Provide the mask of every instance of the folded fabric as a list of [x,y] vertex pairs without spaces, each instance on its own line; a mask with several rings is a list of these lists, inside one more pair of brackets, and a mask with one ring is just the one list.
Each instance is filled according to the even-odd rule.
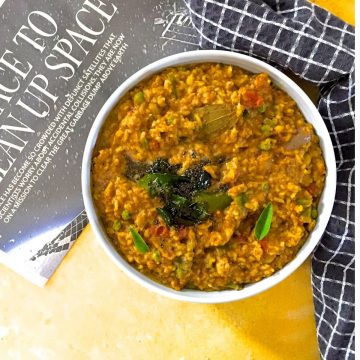
[[318,109],[329,131],[333,144],[337,162],[337,187],[336,198],[331,218],[322,239],[313,256],[312,265],[312,281],[317,327],[318,341],[322,358],[327,359],[354,359],[354,321],[354,170],[355,166],[354,125],[354,99],[355,95],[354,78],[354,28],[324,10],[305,0],[185,0],[193,23],[200,35],[200,47],[208,49],[223,49],[247,54],[261,59],[277,67],[290,70],[298,76],[319,86],[320,94]]

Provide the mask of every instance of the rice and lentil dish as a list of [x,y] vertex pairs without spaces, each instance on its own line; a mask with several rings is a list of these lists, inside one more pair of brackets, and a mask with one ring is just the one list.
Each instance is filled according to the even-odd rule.
[[[317,204],[323,188],[326,169],[317,137],[312,126],[306,122],[295,102],[283,91],[276,87],[265,73],[253,74],[235,66],[206,63],[166,69],[141,83],[127,94],[111,112],[99,136],[93,156],[92,171],[92,194],[99,215],[107,233],[122,256],[137,269],[153,279],[174,289],[190,288],[204,290],[240,289],[243,285],[256,282],[280,269],[293,259],[315,225],[317,216]],[[211,121],[204,115],[215,103],[213,114]]]

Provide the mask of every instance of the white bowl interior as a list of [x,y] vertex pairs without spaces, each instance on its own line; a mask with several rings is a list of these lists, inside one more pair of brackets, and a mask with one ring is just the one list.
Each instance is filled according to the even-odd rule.
[[[149,289],[157,293],[171,298],[190,302],[207,303],[223,303],[243,299],[261,292],[277,284],[288,276],[299,267],[312,252],[320,240],[330,217],[335,196],[336,186],[336,162],[330,137],[326,127],[315,106],[301,88],[279,70],[259,60],[240,54],[216,50],[198,50],[174,55],[164,58],[149,65],[140,70],[129,78],[114,92],[101,109],[91,129],[85,148],[82,166],[82,188],[85,207],[91,226],[106,252],[129,277]],[[265,72],[269,74],[273,82],[291,96],[296,102],[308,122],[312,124],[319,138],[327,169],[324,189],[319,202],[317,224],[294,259],[283,268],[271,276],[256,283],[250,284],[239,290],[228,290],[209,292],[185,289],[181,291],[176,291],[154,281],[139,272],[128,263],[115,249],[105,232],[97,216],[91,193],[91,177],[90,179],[92,153],[100,131],[109,113],[123,96],[141,81],[149,77],[167,67],[181,65],[200,63],[211,62],[235,65],[254,73]]]

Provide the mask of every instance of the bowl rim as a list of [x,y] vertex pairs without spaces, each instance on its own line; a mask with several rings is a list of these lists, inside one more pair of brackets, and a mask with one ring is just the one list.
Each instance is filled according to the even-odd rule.
[[[189,302],[214,304],[241,300],[260,293],[276,285],[293,273],[311,254],[320,241],[330,217],[335,197],[336,187],[336,162],[333,148],[329,133],[323,120],[315,106],[306,94],[294,81],[277,69],[267,63],[244,54],[219,50],[195,50],[176,54],[162,58],[142,68],[124,81],[112,94],[101,108],[90,130],[83,155],[81,179],[82,185],[82,193],[86,212],[95,235],[105,251],[120,269],[133,280],[148,289],[158,294],[174,299]],[[92,155],[97,139],[102,127],[110,112],[124,95],[141,81],[168,67],[208,62],[229,64],[243,68],[253,73],[266,72],[276,84],[290,95],[296,102],[306,120],[312,124],[319,138],[327,170],[324,187],[318,206],[319,214],[316,225],[299,251],[291,261],[281,269],[270,276],[255,283],[250,284],[239,290],[226,290],[209,292],[187,289],[176,291],[153,280],[138,271],[127,262],[115,249],[105,232],[97,215],[91,192],[91,173]]]

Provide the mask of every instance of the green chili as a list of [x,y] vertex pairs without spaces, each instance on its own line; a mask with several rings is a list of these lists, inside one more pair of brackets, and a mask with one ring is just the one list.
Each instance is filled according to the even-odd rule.
[[193,200],[197,203],[203,204],[204,208],[210,213],[214,212],[218,210],[223,210],[229,206],[232,201],[232,198],[224,192],[211,193],[209,192],[200,192],[195,196]]

